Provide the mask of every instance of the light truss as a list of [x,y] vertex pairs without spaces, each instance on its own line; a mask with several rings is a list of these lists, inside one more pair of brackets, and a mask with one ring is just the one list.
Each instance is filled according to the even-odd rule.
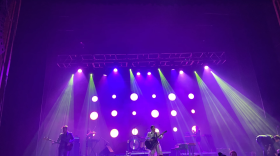
[[57,60],[57,64],[60,68],[83,67],[83,68],[88,67],[98,68],[117,67],[178,67],[198,65],[207,65],[211,64],[220,65],[225,63],[226,59],[224,52],[190,52],[186,53],[157,53],[135,54],[94,54],[72,55],[58,55]]

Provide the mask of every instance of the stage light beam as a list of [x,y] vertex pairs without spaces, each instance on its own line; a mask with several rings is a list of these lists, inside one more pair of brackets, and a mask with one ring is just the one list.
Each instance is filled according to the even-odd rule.
[[184,73],[181,69],[179,73],[182,74]]
[[210,68],[208,66],[204,66],[205,71],[206,70]]

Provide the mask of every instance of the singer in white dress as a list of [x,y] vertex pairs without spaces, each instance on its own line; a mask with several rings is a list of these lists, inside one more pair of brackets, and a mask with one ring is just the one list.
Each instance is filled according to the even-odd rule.
[[[154,148],[155,149],[153,149],[149,152],[149,156],[155,156],[155,151],[157,154],[157,156],[163,156],[162,151],[160,144],[159,142]],[[152,125],[151,128],[151,132],[148,132],[146,138],[144,139],[148,140],[151,140],[152,138],[160,135],[159,132],[155,132],[155,126]],[[163,137],[163,135],[162,135],[157,139],[162,139]]]

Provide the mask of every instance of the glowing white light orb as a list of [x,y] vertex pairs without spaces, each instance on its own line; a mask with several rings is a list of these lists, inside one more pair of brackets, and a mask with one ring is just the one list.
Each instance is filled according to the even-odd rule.
[[82,69],[78,69],[78,73],[82,73]]
[[115,67],[113,71],[116,72],[119,70],[116,68]]
[[132,101],[136,101],[138,99],[138,95],[136,93],[132,93],[130,97]]
[[193,126],[192,128],[192,132],[195,133],[196,133],[196,126]]
[[113,117],[117,116],[117,111],[115,110],[114,109],[111,113],[111,114]]
[[132,131],[133,136],[134,135],[137,135],[138,133],[138,129],[134,128]]
[[159,129],[155,128],[155,132],[159,132]]
[[184,73],[181,69],[179,73],[182,74]]
[[140,72],[137,72],[138,77],[140,74]]
[[152,117],[157,118],[159,116],[159,112],[157,110],[153,110],[151,113]]
[[194,99],[194,94],[191,93],[188,95],[189,99]]
[[177,127],[174,127],[173,130],[175,132],[177,132]]
[[148,72],[147,75],[151,75],[151,72]]
[[171,113],[172,116],[176,116],[177,114],[178,113],[174,110],[172,110]]
[[113,93],[112,98],[115,99],[116,97],[115,93],[114,95]]
[[98,117],[98,113],[96,112],[92,112],[90,115],[90,119],[92,120],[96,120]]
[[93,102],[97,102],[98,101],[98,97],[97,96],[93,96],[92,99]]
[[210,68],[208,66],[204,66],[204,70],[205,68],[206,70]]
[[174,93],[170,93],[168,96],[168,97],[170,101],[174,101],[176,99],[176,95]]
[[192,108],[191,113],[194,114],[195,112],[194,108],[193,110]]
[[95,134],[94,132],[92,136],[93,136],[94,138]]
[[133,110],[132,115],[136,115],[136,111],[134,111]]
[[154,94],[153,93],[152,98],[156,98],[156,95]]
[[112,129],[110,133],[110,134],[112,138],[116,138],[119,134],[118,130],[116,129]]
[[103,76],[108,76],[105,74],[103,74]]

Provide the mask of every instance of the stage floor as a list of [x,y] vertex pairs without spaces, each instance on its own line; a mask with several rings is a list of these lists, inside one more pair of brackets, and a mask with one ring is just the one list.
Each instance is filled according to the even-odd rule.
[[[197,155],[204,156],[216,156],[218,155],[217,152],[204,152],[200,153],[194,153],[195,156]],[[133,153],[132,151],[130,155],[135,156],[139,155],[140,156],[146,156],[148,155],[148,151],[134,151]],[[163,151],[163,155],[166,156],[171,156],[171,151]],[[180,155],[177,156],[189,155],[187,152],[187,154],[184,152],[180,152]],[[126,154],[117,154],[114,156],[126,156]]]

